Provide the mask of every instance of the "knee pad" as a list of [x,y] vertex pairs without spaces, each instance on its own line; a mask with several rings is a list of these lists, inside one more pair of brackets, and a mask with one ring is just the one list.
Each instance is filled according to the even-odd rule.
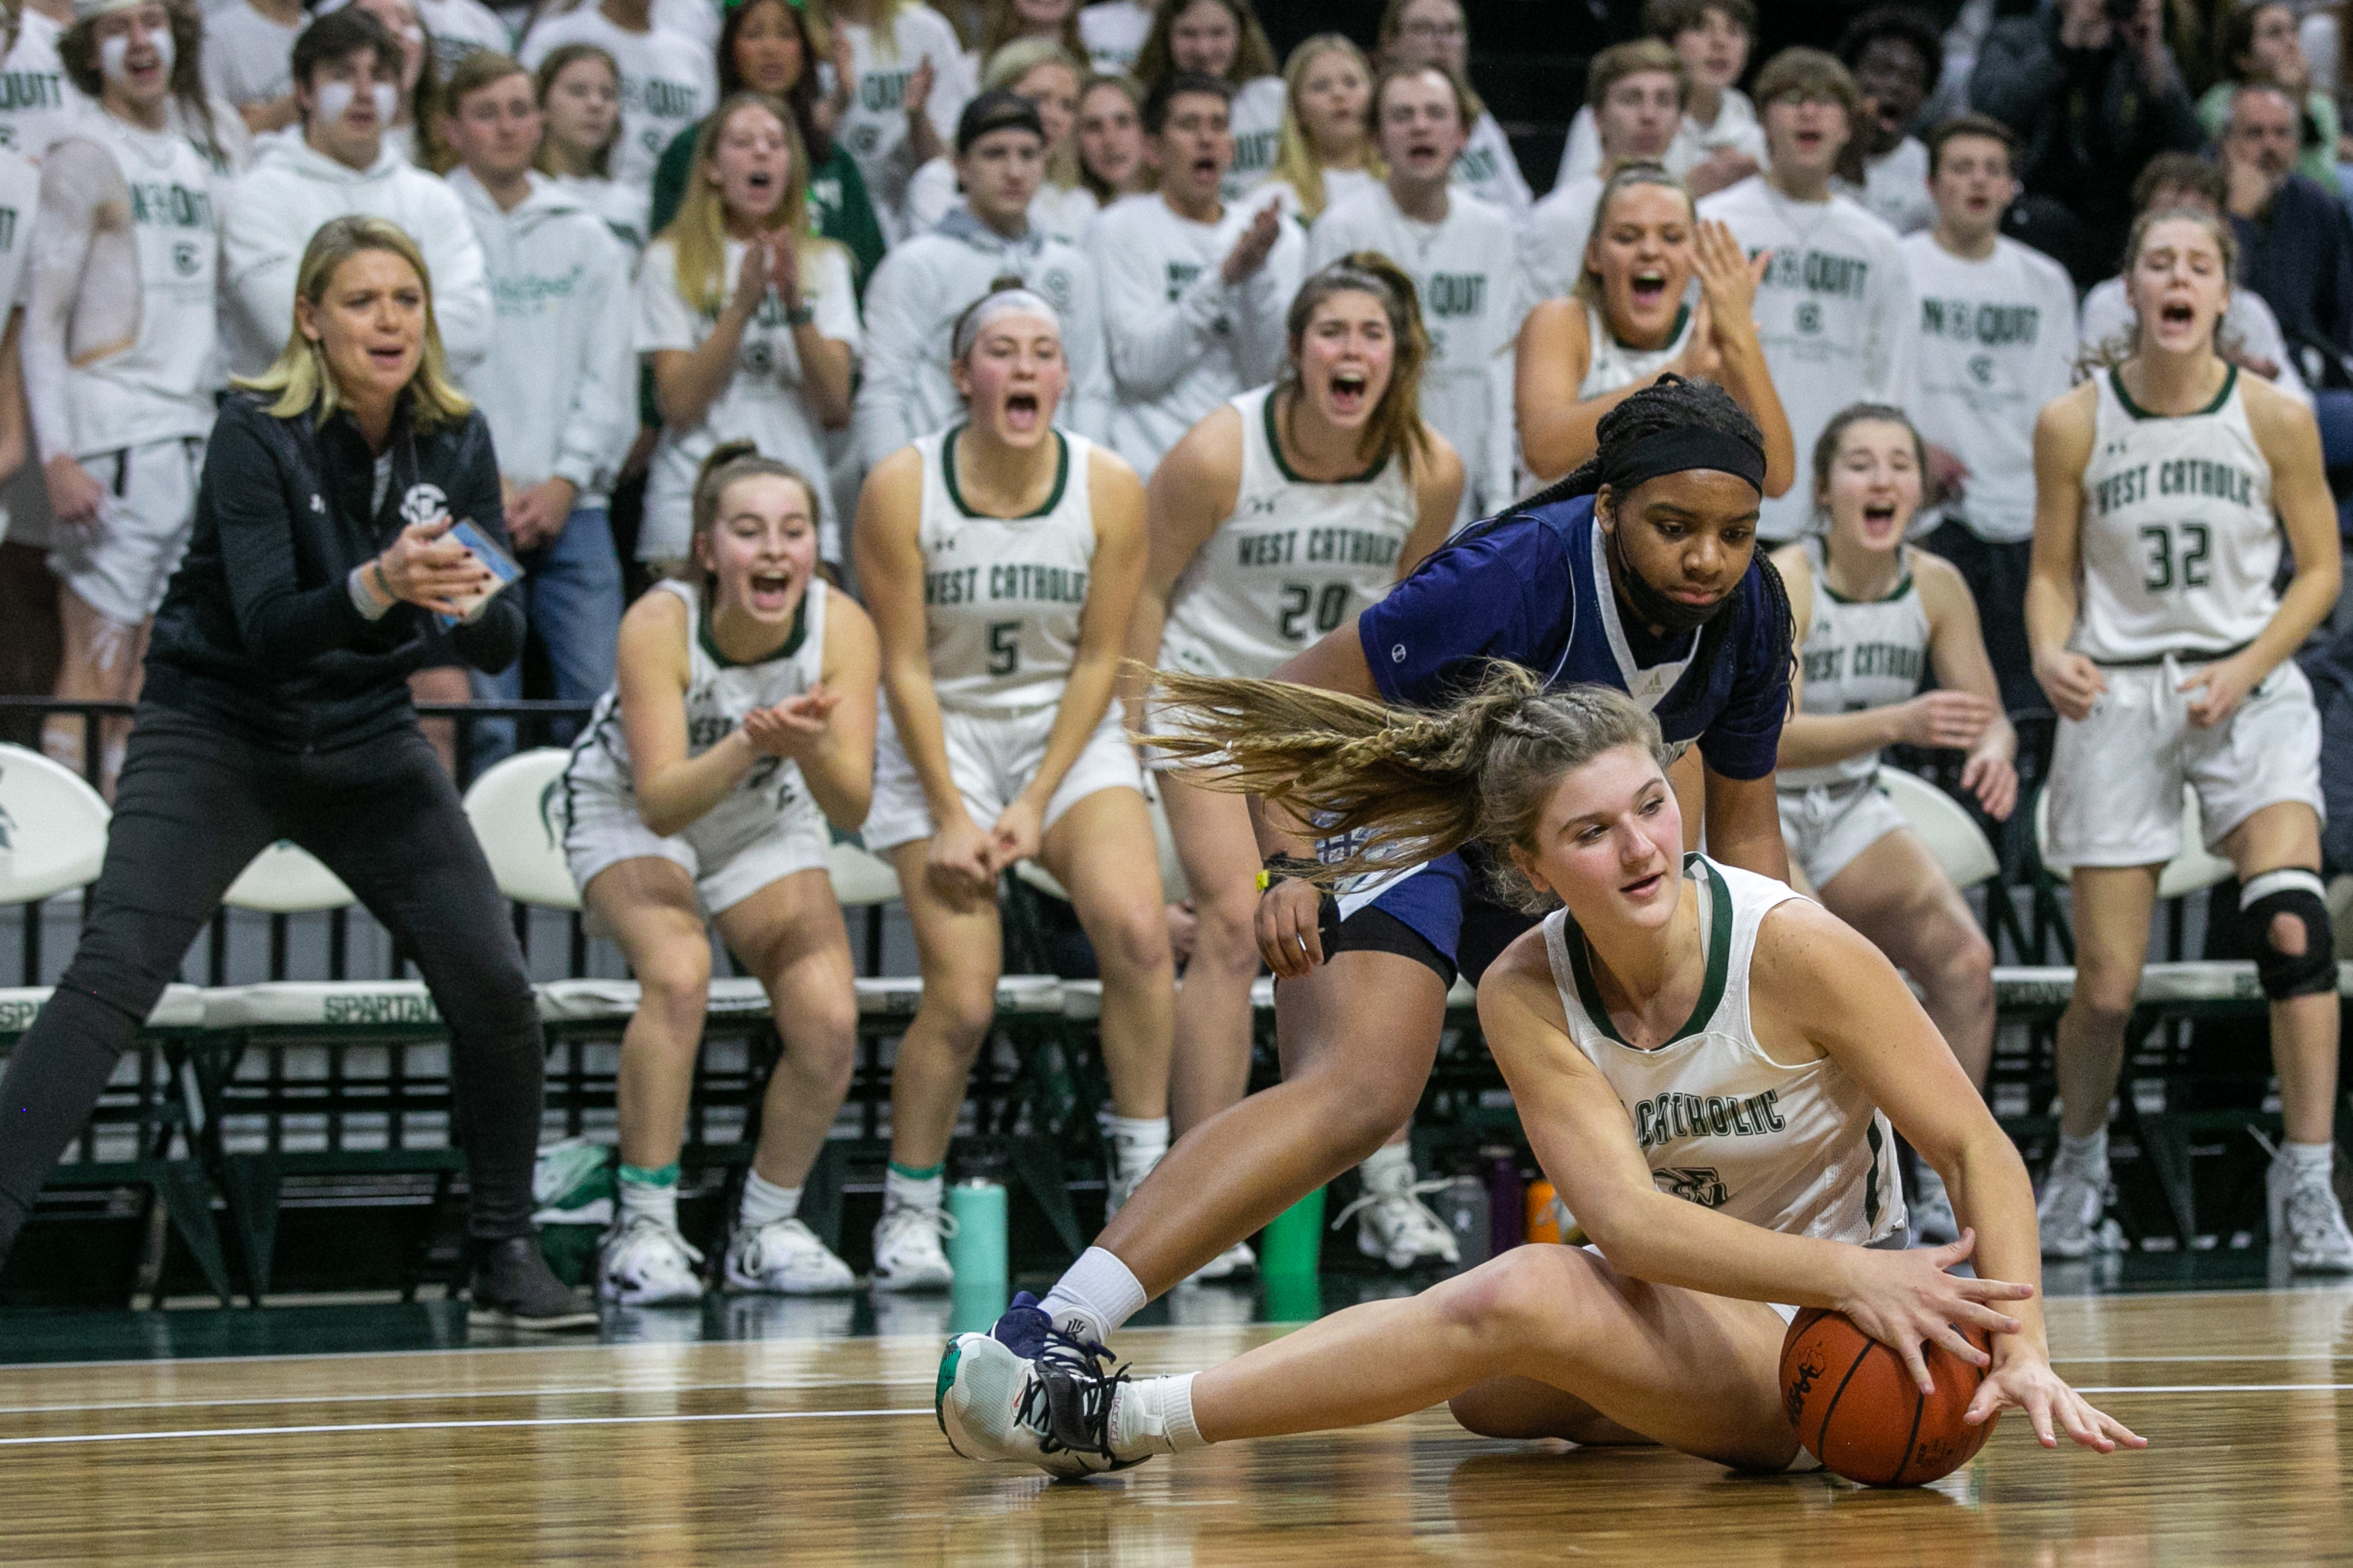
[[[2263,994],[2272,1001],[2335,992],[2337,984],[2332,923],[2323,898],[2323,885],[2316,872],[2296,867],[2264,872],[2246,881],[2241,891],[2240,909]],[[2302,953],[2283,952],[2272,943],[2270,930],[2274,918],[2287,913],[2302,923],[2306,938]]]

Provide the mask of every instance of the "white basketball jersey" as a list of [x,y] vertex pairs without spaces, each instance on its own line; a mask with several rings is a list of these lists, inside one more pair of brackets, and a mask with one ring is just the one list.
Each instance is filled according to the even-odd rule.
[[[1930,625],[1914,581],[1912,550],[1905,545],[1901,579],[1886,595],[1873,602],[1843,599],[1829,586],[1823,544],[1818,536],[1803,542],[1813,584],[1810,622],[1802,651],[1803,684],[1799,712],[1828,716],[1881,708],[1906,700],[1916,693],[1926,665]],[[1875,753],[1865,753],[1819,767],[1778,770],[1777,786],[1797,790],[1873,776],[1879,762]]]
[[1609,1080],[1626,1110],[1658,1189],[1774,1231],[1866,1245],[1904,1232],[1905,1217],[1893,1131],[1860,1084],[1828,1057],[1792,1066],[1775,1061],[1757,1039],[1751,1024],[1748,973],[1759,924],[1768,910],[1799,894],[1779,882],[1693,854],[1684,859],[1707,943],[1706,982],[1689,1021],[1665,1044],[1648,1051],[1624,1044],[1597,996],[1586,943],[1564,910],[1543,921],[1550,961],[1573,1042]]
[[122,349],[68,368],[67,387],[74,450],[83,456],[153,442],[208,434],[214,416],[212,393],[217,383],[215,335],[218,239],[212,195],[213,171],[182,135],[143,131],[106,113],[90,113],[75,121],[70,139],[93,142],[111,153],[127,184],[139,273],[140,311],[136,339]]
[[2237,367],[2232,366],[2214,402],[2193,415],[2154,416],[2133,405],[2113,367],[2098,376],[2094,450],[2083,476],[2082,602],[2072,647],[2097,662],[2152,663],[2169,652],[2201,658],[2233,650],[2259,636],[2278,606],[2273,583],[2281,560],[2282,538],[2271,504],[2271,472],[2246,416]]
[[[689,757],[701,756],[740,727],[747,713],[782,702],[815,689],[822,679],[828,584],[812,577],[787,642],[774,658],[750,664],[733,664],[718,651],[697,584],[667,578],[655,585],[681,598],[688,609],[689,679],[685,694]],[[575,744],[564,778],[567,790],[586,786],[634,795],[631,761],[622,723],[617,684],[598,700],[588,727]],[[796,762],[764,755],[733,791],[701,821],[747,809],[776,813],[814,808]]]
[[1589,300],[1582,301],[1586,313],[1589,350],[1588,369],[1578,389],[1578,399],[1583,402],[1641,382],[1649,382],[1668,367],[1685,348],[1694,321],[1688,307],[1679,311],[1669,343],[1658,349],[1641,350],[1627,346],[1610,333],[1604,312]]
[[923,553],[930,663],[935,691],[943,709],[980,713],[1029,712],[1058,703],[1075,657],[1095,542],[1089,487],[1091,443],[1083,437],[1054,430],[1060,455],[1054,487],[1040,509],[1022,518],[1002,519],[975,514],[964,502],[955,471],[955,447],[962,424],[916,440],[923,468],[919,542]]
[[1356,478],[1330,483],[1299,479],[1283,463],[1274,427],[1276,403],[1272,387],[1261,387],[1231,400],[1242,425],[1242,470],[1233,514],[1222,521],[1189,563],[1171,595],[1160,658],[1162,666],[1196,674],[1261,679],[1314,640],[1387,595],[1395,581],[1401,551],[1418,520],[1418,492],[1393,453]]

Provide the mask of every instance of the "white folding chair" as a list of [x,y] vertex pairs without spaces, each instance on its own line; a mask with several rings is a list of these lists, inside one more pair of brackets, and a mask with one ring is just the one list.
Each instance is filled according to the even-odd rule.
[[846,841],[834,843],[829,850],[828,871],[836,898],[844,908],[871,908],[901,898],[901,886],[895,870],[890,863],[857,844]]
[[563,847],[568,824],[562,779],[570,753],[562,748],[537,748],[509,755],[478,776],[464,795],[463,806],[503,896],[517,902],[565,910],[582,909],[580,891],[574,881]]
[[0,743],[0,904],[27,904],[95,881],[103,863],[111,812],[103,798],[77,773],[38,752],[13,744]]
[[2000,868],[1997,853],[1968,811],[1945,792],[1919,776],[1882,765],[1876,775],[1876,784],[1905,818],[1908,827],[1928,847],[1956,888],[1966,889],[1998,875]]
[[344,883],[314,857],[290,841],[280,840],[259,852],[230,886],[222,900],[227,907],[270,914],[288,914],[332,910],[354,905],[357,898]]
[[[2161,869],[2158,890],[2159,900],[2175,899],[2217,884],[2235,874],[2231,862],[2206,850],[2201,816],[2194,788],[2184,784],[2180,849]],[[2071,867],[2053,858],[2050,847],[2048,826],[2048,788],[2039,793],[2033,816],[2037,849],[2046,868],[2063,879]]]

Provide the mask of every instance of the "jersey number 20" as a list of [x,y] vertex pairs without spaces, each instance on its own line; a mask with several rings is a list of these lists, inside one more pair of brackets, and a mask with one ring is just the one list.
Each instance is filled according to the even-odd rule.
[[1319,593],[1307,585],[1293,584],[1282,586],[1282,606],[1280,615],[1280,633],[1287,641],[1303,642],[1307,635],[1304,624],[1312,604],[1315,629],[1319,634],[1333,631],[1345,616],[1350,590],[1345,583],[1327,584]]
[[[2175,525],[2153,524],[2142,526],[2138,534],[2148,550],[2145,563],[2144,589],[2153,594],[2178,587],[2206,587],[2211,580],[2207,563],[2211,547],[2211,528],[2203,522],[2187,521]],[[2177,552],[2174,531],[2178,526],[2183,543]]]

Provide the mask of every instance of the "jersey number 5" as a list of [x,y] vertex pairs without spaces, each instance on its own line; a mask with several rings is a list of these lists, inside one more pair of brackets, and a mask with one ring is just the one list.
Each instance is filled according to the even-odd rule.
[[1013,674],[1018,667],[1020,622],[992,623],[987,626],[988,658],[988,673],[997,677]]
[[1326,584],[1319,593],[1307,585],[1293,584],[1282,586],[1282,604],[1279,626],[1280,633],[1287,641],[1303,642],[1306,636],[1305,621],[1312,605],[1315,629],[1320,634],[1333,631],[1345,616],[1350,589],[1344,582]]
[[[2178,586],[2188,588],[2208,586],[2211,578],[2207,564],[2211,548],[2211,529],[2206,523],[2189,521],[2175,525],[2151,524],[2141,527],[2138,534],[2147,549],[2143,584],[2147,592],[2164,592]],[[2184,541],[2178,552],[2173,539],[2176,526]]]

